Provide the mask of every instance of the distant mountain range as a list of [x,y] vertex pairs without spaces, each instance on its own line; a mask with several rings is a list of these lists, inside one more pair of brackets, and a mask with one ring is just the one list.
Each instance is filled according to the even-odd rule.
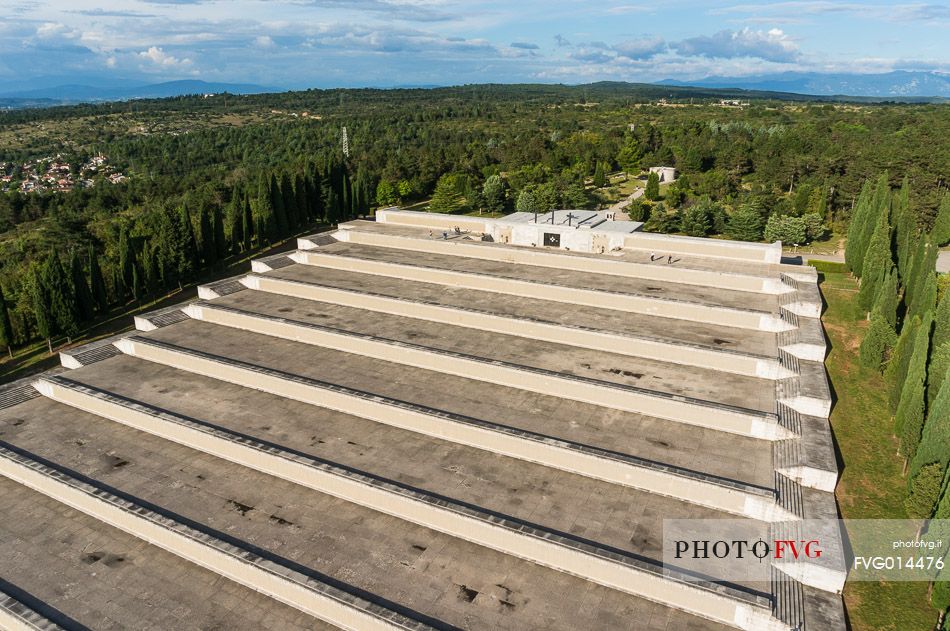
[[786,92],[809,95],[870,97],[899,100],[911,97],[937,97],[950,98],[950,74],[934,72],[906,71],[896,71],[882,74],[861,74],[787,73],[742,77],[712,77],[691,81],[669,79],[657,82],[662,85],[716,88],[735,88],[749,90]]
[[8,90],[6,86],[0,84],[0,106],[16,107],[18,102],[24,107],[28,107],[70,104],[85,102],[110,101],[150,98],[164,98],[185,95],[219,93],[226,92],[234,94],[254,94],[283,91],[282,89],[251,84],[223,83],[206,82],[199,80],[181,80],[150,84],[128,83],[124,85],[111,85],[101,86],[82,84],[66,84],[28,89],[18,86]]
[[[950,74],[935,72],[897,71],[883,74],[858,74],[788,73],[742,77],[711,77],[688,81],[668,79],[651,84],[625,84],[621,82],[601,82],[605,85],[626,85],[657,89],[663,86],[685,89],[720,90],[725,92],[707,92],[706,97],[741,98],[804,98],[798,95],[845,98],[852,97],[858,100],[943,101],[950,99]],[[150,98],[165,98],[186,95],[217,93],[250,94],[282,92],[286,89],[250,84],[209,82],[198,80],[182,80],[150,84],[112,79],[79,78],[80,83],[72,83],[68,77],[55,76],[36,78],[28,82],[0,82],[0,109],[11,109]],[[438,88],[434,85],[400,85],[399,88]],[[749,94],[736,93],[738,89]]]

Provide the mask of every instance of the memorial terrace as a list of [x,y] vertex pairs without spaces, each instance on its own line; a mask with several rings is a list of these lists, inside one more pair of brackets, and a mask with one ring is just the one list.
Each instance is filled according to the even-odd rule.
[[774,261],[774,247],[617,232],[627,241],[606,254],[500,243],[487,220],[386,210],[374,222],[358,221],[300,240],[296,251],[255,261],[250,273],[201,287],[198,300],[136,318],[137,331],[62,353],[62,367],[0,391],[0,491],[5,499],[0,526],[0,628],[504,629],[807,630],[845,629],[840,574],[818,564],[764,583],[723,583],[662,566],[663,519],[747,519],[762,538],[804,519],[834,518],[837,469],[828,422],[831,398],[822,363],[825,349],[815,271]]

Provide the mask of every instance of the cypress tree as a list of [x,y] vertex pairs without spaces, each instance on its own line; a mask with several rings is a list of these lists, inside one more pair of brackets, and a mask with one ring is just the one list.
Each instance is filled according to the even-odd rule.
[[897,311],[900,297],[899,295],[898,270],[893,265],[880,285],[872,309],[878,309],[890,325],[892,330],[896,331],[897,321]]
[[896,343],[896,334],[884,315],[880,311],[876,306],[872,312],[869,327],[860,347],[860,360],[862,365],[869,369],[880,370],[886,351]]
[[293,232],[299,224],[299,218],[300,212],[297,206],[297,201],[294,189],[289,174],[285,172],[282,177],[280,183],[280,189],[283,207],[285,212],[287,225],[287,234]]
[[931,234],[933,242],[938,246],[946,245],[950,240],[950,193],[945,193],[941,202],[938,212]]
[[309,223],[312,219],[309,207],[309,197],[307,193],[307,187],[306,178],[299,174],[295,177],[294,184],[295,203],[297,214],[298,226],[302,226]]
[[[924,465],[932,463],[939,463],[944,470],[950,463],[950,390],[944,392],[941,386],[942,396],[938,396],[929,410],[917,452],[912,461],[910,469],[911,480]],[[940,378],[943,386],[950,382],[950,372],[944,371]]]
[[142,278],[141,282],[143,294],[148,295],[158,292],[159,283],[159,274],[155,249],[150,244],[143,245],[140,265],[142,273]]
[[910,317],[917,316],[934,307],[936,296],[936,263],[938,252],[926,235],[921,241],[922,246],[919,257],[914,264],[909,285],[904,288],[910,291],[910,301],[904,300],[907,307],[907,312]]
[[268,193],[273,211],[273,227],[272,240],[277,241],[285,237],[288,233],[288,226],[286,210],[284,207],[284,200],[276,175],[271,175],[269,186]]
[[240,199],[234,197],[229,207],[227,215],[227,227],[229,250],[230,254],[238,254],[243,247],[244,242],[243,229],[244,225],[243,216],[243,205]]
[[115,289],[120,300],[126,297],[131,288],[132,278],[132,269],[134,265],[134,251],[130,236],[127,228],[124,225],[120,231],[119,240],[119,265],[118,274],[116,278],[117,282]]
[[109,306],[108,294],[105,283],[97,255],[94,249],[90,245],[89,254],[90,278],[91,289],[92,295],[96,310],[101,314],[107,313]]
[[53,250],[48,257],[44,269],[44,282],[47,289],[51,313],[56,323],[56,327],[70,340],[79,332],[79,314],[75,296],[75,292],[70,279],[66,276],[57,253]]
[[916,221],[910,209],[909,202],[909,186],[908,179],[905,175],[901,188],[894,197],[892,207],[892,218],[891,222],[895,230],[895,243],[896,261],[900,278],[905,279],[909,271],[911,258],[913,253],[913,242],[916,236]]
[[[932,586],[931,599],[931,605],[942,613],[946,611],[950,606],[950,563],[945,563],[943,569],[939,571]],[[945,520],[950,519],[950,494],[945,483],[943,491],[934,514],[934,520]],[[931,525],[938,524],[942,522],[932,522]]]
[[216,204],[212,209],[212,233],[214,238],[215,248],[215,257],[216,261],[226,258],[228,251],[228,245],[225,233],[223,210]]
[[928,368],[928,382],[927,386],[928,404],[933,405],[943,388],[944,378],[947,374],[950,374],[950,342],[946,342],[939,346],[932,346],[933,350]]
[[75,293],[75,299],[81,321],[87,321],[93,318],[95,311],[95,302],[92,293],[86,280],[85,273],[81,262],[77,250],[73,249],[70,259],[70,273]]
[[144,288],[143,275],[140,270],[141,266],[136,263],[133,267],[132,297],[136,301],[140,301],[145,294]]
[[884,375],[889,387],[889,402],[892,413],[896,411],[900,399],[901,389],[906,379],[908,367],[914,346],[917,331],[921,323],[919,317],[912,320],[905,321],[896,345],[888,361]]
[[171,245],[173,256],[173,264],[176,278],[180,287],[182,282],[190,279],[196,270],[197,248],[192,221],[187,207],[183,204],[172,215],[172,231],[171,235],[172,241]]
[[863,264],[860,289],[858,295],[859,305],[866,311],[870,310],[873,302],[884,280],[887,272],[893,264],[891,260],[891,227],[888,220],[888,212],[881,212],[878,218],[878,222],[873,233],[863,260]]
[[49,353],[52,354],[51,336],[56,332],[54,319],[50,309],[49,296],[41,274],[37,268],[33,266],[30,288],[34,318],[35,318],[39,335],[47,341]]
[[14,337],[14,331],[9,316],[6,300],[1,287],[0,288],[0,343],[7,348],[10,358],[13,358],[12,346]]
[[929,311],[923,319],[915,337],[915,342],[908,369],[907,377],[901,389],[900,399],[895,416],[895,429],[900,438],[900,453],[906,458],[911,458],[915,455],[920,439],[925,417],[925,391],[927,367],[932,321],[932,315]]
[[602,162],[597,162],[595,168],[593,176],[593,186],[596,188],[601,188],[606,186],[607,181],[604,166]]
[[255,227],[250,199],[245,195],[242,202],[242,222],[243,250],[247,251],[251,249],[255,232]]
[[217,249],[215,244],[211,218],[209,210],[206,204],[202,202],[198,209],[198,229],[195,236],[198,252],[200,252],[200,258],[204,265],[210,267],[216,262]]
[[945,472],[943,466],[936,462],[922,466],[916,476],[909,480],[909,492],[904,501],[908,517],[912,519],[926,519],[930,517],[933,511],[941,490]]
[[653,201],[659,199],[659,176],[652,171],[648,176],[644,194],[647,199]]
[[934,327],[933,344],[935,348],[942,345],[950,340],[950,291],[946,291],[939,303],[936,310]]
[[862,257],[864,250],[860,241],[864,225],[867,220],[872,192],[872,185],[870,179],[866,179],[858,196],[850,220],[845,248],[845,258],[849,267],[855,275],[860,275],[860,269],[858,265],[859,252]]

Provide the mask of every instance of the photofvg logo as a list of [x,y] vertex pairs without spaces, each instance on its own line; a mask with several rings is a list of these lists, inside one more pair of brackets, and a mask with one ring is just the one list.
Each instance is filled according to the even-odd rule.
[[679,560],[686,558],[709,560],[709,558],[724,559],[732,557],[738,560],[751,556],[761,561],[766,559],[783,560],[806,558],[817,559],[822,557],[821,543],[820,539],[803,540],[805,539],[775,539],[771,541],[760,539],[753,542],[741,539],[723,540],[695,539],[690,541],[675,540],[675,558]]
[[765,582],[781,578],[791,578],[813,586],[834,590],[840,589],[846,581],[921,581],[950,580],[950,569],[945,570],[946,555],[950,550],[950,520],[802,520],[779,523],[766,523],[748,519],[702,520],[664,520],[663,545],[663,564],[666,571],[685,580],[717,581],[734,583]]

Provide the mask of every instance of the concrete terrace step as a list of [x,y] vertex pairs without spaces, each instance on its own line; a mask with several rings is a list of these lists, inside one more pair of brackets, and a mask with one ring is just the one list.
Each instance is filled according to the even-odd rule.
[[252,271],[259,272],[264,272],[294,265],[297,261],[292,258],[293,257],[284,253],[252,260]]
[[333,235],[340,241],[400,249],[448,254],[457,256],[573,270],[592,273],[634,277],[656,281],[719,287],[752,292],[778,294],[788,290],[779,279],[745,275],[728,272],[720,272],[683,268],[669,268],[617,260],[607,256],[587,256],[530,248],[519,248],[509,246],[403,236],[368,231],[344,225]]
[[300,264],[427,283],[574,304],[738,328],[767,331],[779,331],[788,328],[787,324],[773,314],[759,311],[730,308],[640,294],[583,289],[562,285],[531,282],[481,273],[467,273],[378,261],[312,251],[299,251],[292,256]]
[[150,312],[140,315],[134,317],[135,323],[137,329],[142,330],[152,330],[164,327],[187,319],[186,315],[182,313],[180,305],[176,305],[171,307]]
[[[117,355],[121,353],[113,344],[111,341],[104,343],[94,343],[70,350],[60,352],[60,359],[61,363],[64,367],[73,369],[92,364],[109,358]],[[140,328],[140,330],[152,330],[154,327],[139,322],[139,317],[136,317],[136,322],[137,328],[147,326],[150,328]]]
[[194,319],[220,325],[319,346],[467,378],[583,402],[606,407],[767,439],[782,438],[783,434],[773,418],[755,411],[676,395],[670,395],[639,387],[608,382],[495,360],[398,341],[390,340],[275,316],[259,314],[228,306],[219,306],[209,302],[198,302],[186,307],[187,313]]
[[252,274],[241,278],[242,287],[304,299],[442,323],[596,350],[700,367],[769,379],[777,379],[792,375],[773,358],[685,343],[673,343],[661,340],[580,326],[547,322],[531,318],[502,315],[475,309],[443,305],[427,301],[393,297],[370,292],[335,288],[316,283],[285,279],[273,276]]
[[[516,275],[499,273],[471,267],[463,270],[447,269],[424,259],[408,261],[388,260],[371,255],[379,249],[363,245],[370,249],[370,254],[365,256],[359,250],[355,252],[320,249],[300,250],[288,255],[296,262],[301,264],[424,282],[436,283],[489,291],[503,283],[523,290],[527,284],[541,288],[542,292],[538,297],[546,298],[550,294],[564,290],[574,290],[581,292],[575,295],[594,297],[600,293],[606,304],[635,298],[693,306],[697,305],[753,313],[774,315],[774,310],[759,307],[755,295],[746,296],[753,305],[737,308],[705,301],[698,297],[690,298],[661,297],[648,291],[629,289],[609,289],[601,286],[591,289],[551,279],[550,272],[544,279],[526,278]],[[565,295],[565,302],[571,302],[571,296]],[[513,269],[521,269],[525,266],[518,266]],[[613,286],[623,286],[618,282]]]
[[372,602],[325,581],[317,573],[303,574],[296,565],[248,545],[191,523],[186,523],[173,514],[153,508],[128,495],[119,495],[87,478],[79,478],[5,442],[0,440],[0,474],[29,488],[233,581],[337,626],[356,629],[421,631],[433,629],[429,624],[408,617],[376,602]]
[[204,299],[212,299],[221,297],[247,289],[241,282],[240,278],[231,277],[220,281],[198,286],[198,297]]
[[313,405],[470,447],[681,500],[728,513],[765,521],[772,521],[795,518],[776,503],[773,490],[658,462],[577,443],[364,392],[138,336],[131,336],[117,344],[127,355]]
[[[9,631],[57,631],[61,630],[68,631],[68,627],[63,627],[19,600],[12,595],[0,591],[0,628]],[[75,624],[75,628],[81,625]]]
[[[755,593],[708,583],[698,585],[651,560],[638,558],[582,541],[527,523],[387,481],[368,474],[304,455],[196,420],[178,415],[60,377],[39,380],[36,387],[53,400],[241,465],[429,528],[606,586],[636,594],[665,595],[663,604],[703,615],[722,598],[759,606],[763,604]],[[710,603],[694,603],[708,598]]]
[[39,392],[30,384],[20,384],[0,390],[0,410],[6,409],[33,399],[39,396]]

